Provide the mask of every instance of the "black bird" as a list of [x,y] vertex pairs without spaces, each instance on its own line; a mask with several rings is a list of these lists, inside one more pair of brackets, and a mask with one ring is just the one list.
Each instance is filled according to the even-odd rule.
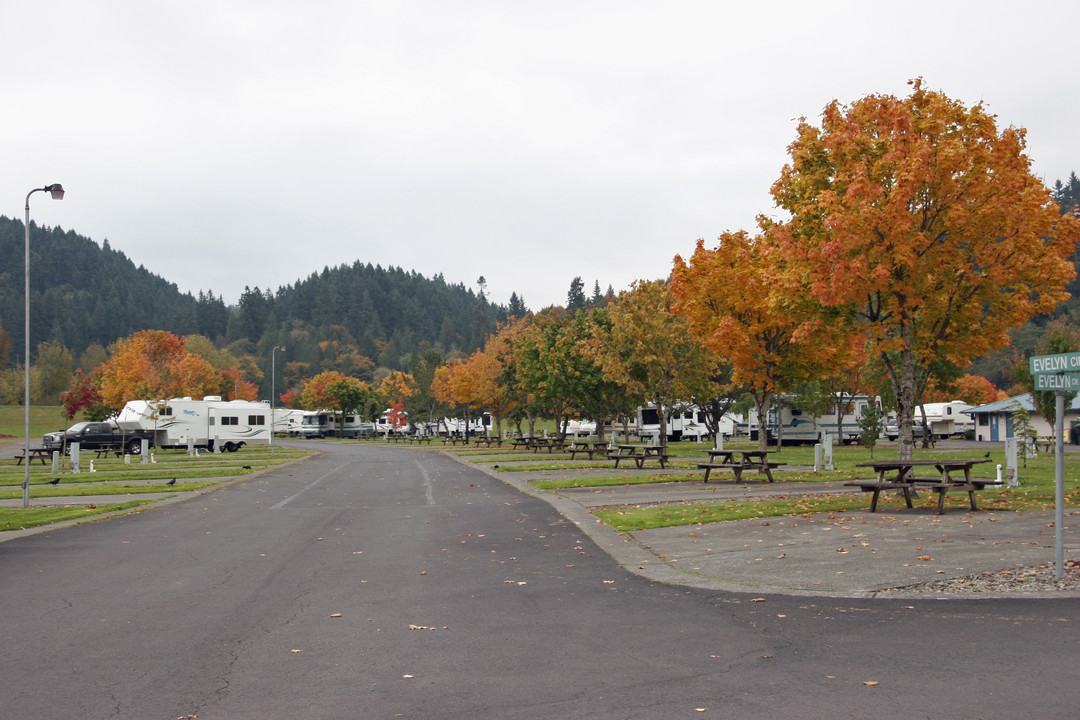
[[244,465],[246,466],[242,466],[242,469],[248,470],[252,469],[252,466],[248,465]]
[[984,456],[986,458],[990,458],[990,452],[986,452]]
[[176,482],[176,478],[174,477],[165,484],[170,486],[174,485]]
[[60,478],[55,478],[55,479],[48,481],[48,484],[52,485],[56,485],[60,482]]

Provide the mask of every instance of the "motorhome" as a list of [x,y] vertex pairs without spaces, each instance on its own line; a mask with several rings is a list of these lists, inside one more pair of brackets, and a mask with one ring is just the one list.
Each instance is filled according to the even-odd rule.
[[217,449],[233,452],[247,444],[270,442],[270,406],[268,402],[223,401],[220,396],[206,396],[201,401],[187,397],[153,401],[129,401],[115,419],[119,427],[132,430],[153,431],[155,445],[164,448],[193,446],[212,450]]
[[[864,395],[839,394],[822,415],[816,415],[786,399],[771,409],[766,427],[769,442],[774,444],[779,436],[784,444],[815,444],[821,440],[822,433],[828,434],[834,442],[842,444],[857,443],[861,437],[860,419],[871,404],[881,405],[879,399]],[[745,427],[751,439],[756,440],[760,431],[756,409],[750,409]],[[842,408],[843,412],[841,419],[839,412]],[[841,401],[844,407],[839,407]],[[839,420],[842,424],[838,427]]]
[[307,438],[340,437],[353,438],[372,435],[378,431],[375,424],[363,420],[356,411],[345,413],[343,417],[337,412],[330,410],[320,410],[318,411],[304,411],[301,421],[300,430],[300,436]]

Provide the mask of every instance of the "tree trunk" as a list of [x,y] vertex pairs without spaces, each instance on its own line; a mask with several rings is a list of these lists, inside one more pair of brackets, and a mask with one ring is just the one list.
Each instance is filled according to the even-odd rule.
[[910,319],[901,325],[901,338],[903,346],[900,352],[900,375],[898,384],[894,381],[894,391],[897,401],[897,418],[899,442],[898,451],[898,460],[909,461],[913,459],[914,442],[913,433],[913,420],[915,400],[915,358],[911,348],[912,332]]
[[759,428],[758,449],[762,451],[767,451],[767,428],[769,407],[771,403],[771,393],[766,391],[759,395],[755,393],[754,396]]

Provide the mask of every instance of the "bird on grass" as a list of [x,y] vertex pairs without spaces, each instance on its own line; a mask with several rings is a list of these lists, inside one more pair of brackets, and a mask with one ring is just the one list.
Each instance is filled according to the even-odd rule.
[[55,478],[55,479],[48,481],[48,484],[52,485],[56,485],[60,482],[60,478]]
[[170,486],[174,485],[176,482],[176,478],[174,477],[165,484]]
[[248,470],[252,469],[252,466],[249,465],[245,465],[241,467],[243,468],[241,469]]

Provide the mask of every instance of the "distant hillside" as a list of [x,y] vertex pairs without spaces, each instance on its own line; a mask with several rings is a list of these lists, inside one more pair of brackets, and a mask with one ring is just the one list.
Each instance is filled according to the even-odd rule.
[[[379,365],[396,368],[408,362],[412,354],[429,350],[470,352],[481,344],[508,311],[461,284],[448,284],[441,275],[431,279],[404,270],[361,264],[329,268],[274,292],[249,287],[236,307],[227,307],[211,288],[197,297],[179,291],[176,285],[136,264],[122,253],[71,231],[33,226],[31,252],[31,341],[34,346],[47,340],[61,343],[78,357],[91,344],[107,345],[138,330],[153,328],[184,335],[203,334],[220,346],[239,344],[244,355],[280,344],[290,347],[290,360],[308,362],[312,371],[341,364],[334,356],[359,353]],[[13,342],[10,363],[20,362],[23,339],[23,291],[24,229],[21,221],[0,216],[0,321]]]
[[[32,224],[31,263],[31,339],[34,346],[47,340],[60,342],[78,355],[93,342],[107,345],[116,339],[146,328],[198,332],[198,302],[189,294],[182,294],[175,285],[135,264],[122,253],[105,246],[100,247],[90,239],[60,228],[42,228]],[[22,222],[0,216],[0,319],[6,332],[14,341],[14,356],[23,345],[24,305],[24,227]]]

